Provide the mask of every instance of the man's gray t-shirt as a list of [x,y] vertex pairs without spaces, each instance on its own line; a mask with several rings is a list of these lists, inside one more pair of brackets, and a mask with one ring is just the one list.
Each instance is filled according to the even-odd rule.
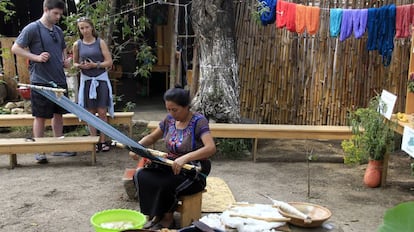
[[[24,48],[29,48],[30,52],[38,55],[45,51],[45,52],[49,52],[50,56],[48,62],[41,63],[35,62],[29,62],[31,63],[30,67],[31,83],[40,84],[46,84],[52,82],[60,86],[66,85],[66,78],[63,66],[64,62],[63,57],[63,51],[66,47],[66,44],[64,40],[64,36],[61,28],[55,25],[53,26],[53,30],[51,31],[47,28],[38,20],[31,23],[24,27],[22,31],[16,39],[15,43]],[[38,35],[40,30],[41,36]]]

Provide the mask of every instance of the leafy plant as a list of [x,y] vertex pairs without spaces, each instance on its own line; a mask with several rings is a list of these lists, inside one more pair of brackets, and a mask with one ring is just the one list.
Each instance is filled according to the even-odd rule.
[[11,110],[4,107],[0,107],[0,114],[11,114]]
[[11,1],[12,0],[1,0],[0,3],[0,12],[4,13],[4,20],[5,22],[11,19],[12,16],[16,13],[15,11],[11,9],[12,7],[13,9],[14,5]]
[[126,103],[123,109],[124,112],[126,112],[134,110],[136,106],[136,103],[132,102],[131,103],[130,101]]
[[14,131],[21,133],[28,134],[32,133],[32,127],[26,126],[19,126],[17,127],[11,127],[11,130]]
[[256,23],[260,24],[261,22],[260,18],[263,13],[267,13],[270,12],[270,9],[265,2],[261,1],[257,1],[255,4],[256,9],[252,9],[251,14],[252,18],[254,19]]
[[[97,1],[90,5],[88,0],[81,0],[77,6],[78,8],[78,13],[70,15],[64,18],[64,23],[66,26],[65,35],[69,35],[66,38],[67,44],[73,44],[78,38],[77,25],[76,20],[82,17],[87,17],[93,21],[96,30],[105,41],[107,42],[113,56],[114,62],[118,61],[122,52],[126,49],[126,45],[131,44],[139,44],[140,46],[136,48],[136,60],[138,63],[134,75],[141,77],[148,78],[151,73],[152,66],[156,61],[156,57],[153,53],[153,48],[148,46],[144,38],[144,33],[146,29],[150,27],[149,19],[145,17],[142,9],[136,6],[139,1],[128,1],[122,5],[121,11],[125,9],[124,13],[115,12],[115,10],[111,4],[112,0],[107,0]],[[137,18],[134,22],[135,26],[131,24],[131,18]],[[136,9],[132,14],[130,9]]]
[[396,127],[396,123],[388,120],[383,117],[382,112],[386,112],[386,107],[385,103],[381,99],[379,95],[370,100],[368,108],[358,108],[356,111],[350,112],[349,117],[350,125],[354,136],[347,142],[343,143],[343,147],[347,148],[347,150],[344,149],[345,153],[345,159],[349,163],[364,161],[367,158],[375,160],[382,160],[387,152],[391,152],[394,147],[394,130]]
[[382,225],[379,227],[378,232],[406,232],[413,231],[414,226],[414,222],[412,218],[414,214],[414,201],[407,202],[401,203],[394,207],[387,210],[385,213]]
[[244,157],[244,154],[246,150],[250,150],[252,146],[252,143],[250,139],[237,139],[223,138],[219,138],[217,139],[216,140],[216,144],[218,156],[221,156],[227,158],[231,158],[240,159]]
[[414,93],[414,73],[410,73],[410,75],[407,85],[407,87],[409,91],[410,92]]
[[76,126],[70,129],[72,129],[72,130],[67,132],[66,134],[65,132],[65,136],[85,136],[89,135],[89,130],[87,126],[81,125],[83,126]]
[[348,155],[344,156],[344,163],[347,164],[362,164],[367,163],[368,159],[368,156],[360,146],[361,141],[361,137],[354,134],[350,140],[345,140],[341,142],[341,146],[344,151],[344,152]]
[[414,163],[413,161],[410,165],[411,169],[411,175],[414,176]]

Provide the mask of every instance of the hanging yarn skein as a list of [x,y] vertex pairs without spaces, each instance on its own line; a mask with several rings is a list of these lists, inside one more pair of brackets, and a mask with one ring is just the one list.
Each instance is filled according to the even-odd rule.
[[298,34],[302,34],[305,30],[306,26],[305,17],[306,12],[306,8],[304,5],[298,4],[296,7],[296,31]]
[[335,8],[337,9],[330,9],[330,36],[333,37],[337,37],[339,34],[341,27],[342,14],[343,10],[339,8]]
[[343,9],[341,25],[340,40],[341,42],[345,40],[351,36],[353,28],[352,17],[352,11],[354,10],[346,9],[344,11]]
[[276,28],[283,28],[285,27],[287,22],[287,18],[288,2],[287,2],[280,0],[278,0],[276,6],[276,15],[277,13],[276,20]]
[[320,18],[320,8],[318,7],[313,7],[309,6],[307,7],[306,8],[306,30],[309,35],[315,35],[317,32],[319,28]]
[[262,12],[260,14],[260,19],[263,25],[273,24],[275,22],[276,18],[276,8],[277,0],[259,0],[258,12]]
[[367,23],[368,11],[367,9],[360,9],[358,10],[353,10],[352,15],[353,13],[352,19],[353,17],[353,29],[355,38],[357,38],[358,39],[362,37],[366,30]]
[[392,53],[394,48],[395,25],[396,11],[396,4],[392,4],[385,7],[385,18],[383,23],[385,24],[382,29],[381,31],[385,31],[382,38],[383,42],[379,41],[379,44],[381,44],[379,48],[379,52],[383,57],[383,64],[384,66],[388,66],[391,62]]
[[286,29],[291,32],[296,32],[296,4],[294,3],[288,3],[287,9],[286,24]]

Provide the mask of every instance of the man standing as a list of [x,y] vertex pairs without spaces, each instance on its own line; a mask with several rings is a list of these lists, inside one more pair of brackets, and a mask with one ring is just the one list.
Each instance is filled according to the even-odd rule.
[[[14,54],[27,58],[30,62],[30,83],[33,85],[39,85],[67,89],[66,77],[64,72],[64,68],[70,68],[70,59],[66,59],[66,44],[64,40],[64,36],[61,28],[55,25],[59,21],[63,14],[65,7],[65,3],[61,0],[44,0],[43,7],[43,14],[40,19],[25,26],[16,40],[11,49]],[[67,113],[66,111],[37,92],[41,90],[32,89],[31,93],[32,115],[35,117],[33,125],[33,135],[35,138],[44,136],[45,124],[46,119],[52,119],[52,126],[54,137],[61,137],[63,134],[63,121],[62,114]],[[48,163],[45,154],[36,154],[35,157],[38,163]],[[68,152],[58,153],[56,152],[52,155],[61,156],[72,156],[77,154]]]

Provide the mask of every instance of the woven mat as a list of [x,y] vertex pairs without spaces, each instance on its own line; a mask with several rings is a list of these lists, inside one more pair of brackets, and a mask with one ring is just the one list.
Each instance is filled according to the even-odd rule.
[[206,192],[203,193],[202,198],[202,213],[219,213],[225,211],[231,205],[235,202],[234,196],[225,181],[220,178],[216,177],[208,177],[207,180]]

